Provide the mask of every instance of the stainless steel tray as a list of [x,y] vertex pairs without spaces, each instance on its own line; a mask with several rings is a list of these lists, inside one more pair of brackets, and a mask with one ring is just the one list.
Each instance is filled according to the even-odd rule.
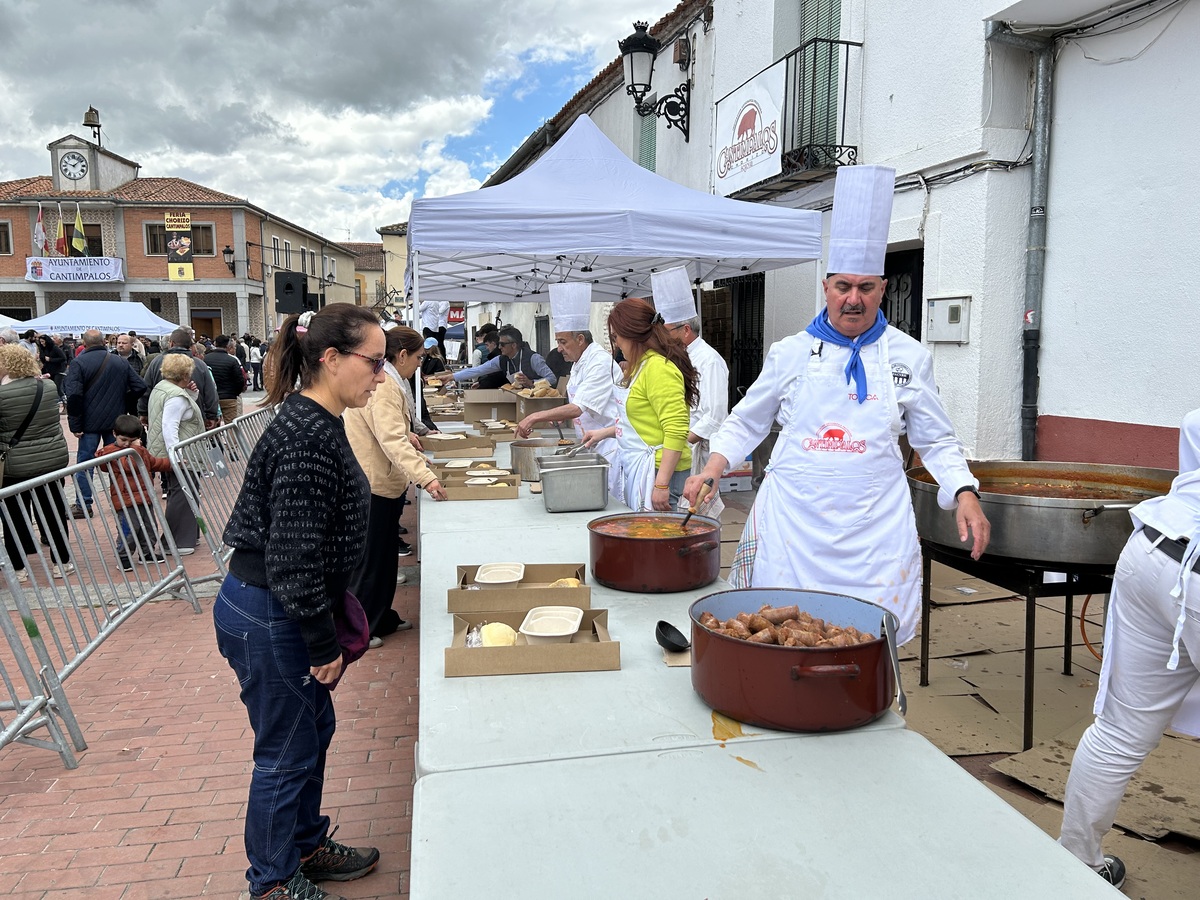
[[609,463],[602,458],[597,462],[579,462],[577,457],[570,466],[552,465],[540,465],[542,495],[546,510],[551,513],[602,510],[607,507],[609,496],[608,485]]

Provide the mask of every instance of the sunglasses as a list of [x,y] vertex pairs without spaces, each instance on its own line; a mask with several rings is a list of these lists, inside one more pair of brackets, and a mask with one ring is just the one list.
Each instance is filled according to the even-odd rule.
[[506,341],[503,340],[499,342],[499,346],[511,346],[515,345],[515,341],[510,341],[512,340]]
[[373,358],[354,351],[348,351],[348,355],[352,355],[369,362],[372,366],[372,370],[373,374],[378,374],[382,371],[386,361],[386,357]]

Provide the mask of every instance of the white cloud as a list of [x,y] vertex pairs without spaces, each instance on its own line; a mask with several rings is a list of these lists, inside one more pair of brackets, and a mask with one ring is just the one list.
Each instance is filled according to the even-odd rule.
[[[616,40],[629,32],[634,18],[656,19],[675,5],[671,0],[612,0],[604,5],[582,0],[504,0],[445,0],[435,3],[398,3],[393,0],[352,0],[339,4],[306,0],[216,0],[187,7],[120,0],[68,0],[51,8],[36,0],[0,0],[0,181],[50,172],[46,143],[68,133],[91,136],[79,123],[89,103],[101,111],[105,147],[141,163],[143,176],[180,176],[239,197],[335,239],[375,240],[375,227],[406,219],[416,189],[438,196],[479,187],[478,166],[496,166],[507,157],[511,130],[492,120],[491,93],[532,89],[520,79],[530,65],[581,59],[580,85],[617,55]],[[483,160],[448,156],[447,139],[478,137]],[[493,145],[486,136],[495,130],[502,137]]]

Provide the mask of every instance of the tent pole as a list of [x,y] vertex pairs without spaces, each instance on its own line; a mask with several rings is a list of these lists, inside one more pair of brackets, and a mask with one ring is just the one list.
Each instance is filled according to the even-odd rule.
[[[412,283],[413,289],[409,301],[408,319],[414,329],[416,322],[415,311],[419,306],[420,281],[419,272],[419,252],[415,247],[412,251]],[[419,377],[420,369],[419,367],[414,378],[415,382],[414,398],[415,418],[419,420],[422,416],[423,406],[423,380]]]

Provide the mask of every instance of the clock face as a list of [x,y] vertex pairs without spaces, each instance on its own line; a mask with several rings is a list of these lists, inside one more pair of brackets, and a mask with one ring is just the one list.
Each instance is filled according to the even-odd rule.
[[88,171],[88,163],[85,157],[77,152],[71,151],[62,155],[59,166],[60,170],[65,177],[71,180],[76,181],[85,177]]

